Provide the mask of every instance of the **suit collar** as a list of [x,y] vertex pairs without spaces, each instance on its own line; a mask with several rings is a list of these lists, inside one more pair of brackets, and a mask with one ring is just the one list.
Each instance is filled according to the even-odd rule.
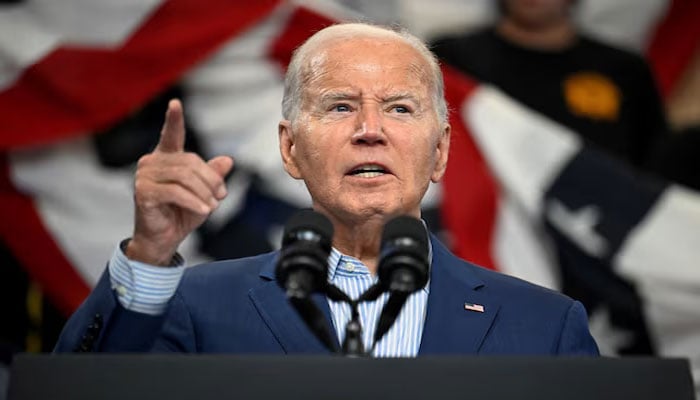
[[280,253],[281,252],[277,251],[271,254],[274,255],[269,262],[266,262],[261,268],[259,276],[267,281],[275,280],[275,270],[277,262],[279,258]]
[[[250,290],[249,297],[262,318],[279,342],[285,353],[325,353],[329,352],[310,330],[288,300],[284,292],[274,278],[274,273],[279,254],[278,252],[270,261],[263,265],[259,274],[263,281],[261,285]],[[333,337],[337,340],[330,316],[330,311],[326,297],[315,293],[313,300],[322,313]]]

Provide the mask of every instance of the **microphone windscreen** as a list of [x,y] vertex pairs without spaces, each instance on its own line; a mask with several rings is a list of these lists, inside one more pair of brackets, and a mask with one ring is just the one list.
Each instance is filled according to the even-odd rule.
[[327,217],[311,209],[305,209],[297,212],[287,221],[284,230],[282,245],[284,247],[291,242],[299,240],[315,240],[310,238],[298,237],[299,234],[303,235],[307,232],[313,232],[320,236],[320,244],[325,248],[330,249],[333,233],[333,225]]
[[[332,223],[325,216],[310,209],[306,209],[298,212],[289,219],[285,226],[280,254],[276,267],[275,273],[277,282],[286,293],[287,298],[316,337],[332,351],[336,351],[335,342],[323,314],[311,299],[311,294],[315,292],[325,292],[327,286],[328,264],[328,259],[331,249],[333,230]],[[343,300],[342,293],[334,293]]]
[[383,230],[379,261],[377,270],[380,285],[386,290],[396,291],[397,290],[411,293],[425,286],[429,278],[429,241],[427,231],[422,221],[416,218],[408,216],[400,216],[388,221]]
[[374,335],[374,345],[376,345],[389,330],[397,318],[409,295],[417,291],[426,285],[429,277],[429,241],[427,231],[421,220],[408,216],[399,216],[387,222],[382,233],[381,248],[378,269],[379,286],[391,294],[380,315]]
[[384,228],[381,241],[384,244],[389,243],[398,239],[408,238],[417,242],[415,250],[419,251],[421,256],[428,257],[428,238],[427,231],[422,221],[416,218],[404,215],[394,218],[387,223]]

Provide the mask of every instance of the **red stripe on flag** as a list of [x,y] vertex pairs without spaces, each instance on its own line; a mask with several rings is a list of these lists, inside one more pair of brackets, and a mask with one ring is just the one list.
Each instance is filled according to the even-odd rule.
[[670,95],[691,61],[696,51],[700,51],[700,0],[672,0],[671,5],[666,15],[656,29],[647,53],[649,60],[658,82],[660,91],[664,97]]
[[491,269],[499,269],[492,254],[497,209],[498,191],[496,183],[484,159],[464,122],[461,112],[464,102],[468,100],[477,84],[452,68],[443,66],[447,101],[451,109],[450,122],[452,127],[451,144],[447,170],[443,182],[443,197],[441,211],[443,224],[447,229],[451,237],[451,248],[457,256]]
[[272,43],[268,52],[268,56],[278,62],[285,71],[291,59],[294,50],[313,34],[323,28],[331,25],[337,21],[304,7],[298,7],[292,14],[288,20],[284,29],[276,39]]
[[5,156],[0,156],[0,214],[0,218],[3,222],[0,226],[0,236],[7,245],[16,258],[27,270],[32,279],[40,284],[46,294],[55,306],[67,315],[73,312],[88,294],[90,289],[74,268],[54,241],[51,234],[47,231],[30,198],[16,190],[10,179],[8,160]]
[[249,2],[232,2],[228,0],[167,0],[124,45],[115,49],[59,48],[36,64],[28,68],[15,84],[0,94],[0,110],[13,110],[4,114],[0,134],[0,149],[41,144],[101,129],[125,117],[176,80],[197,62],[202,60],[220,45],[265,17],[278,4],[280,0],[261,0]]

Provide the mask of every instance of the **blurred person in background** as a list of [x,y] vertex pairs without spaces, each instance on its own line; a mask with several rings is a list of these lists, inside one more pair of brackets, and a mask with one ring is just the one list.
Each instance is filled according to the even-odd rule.
[[582,34],[577,29],[572,16],[577,0],[503,0],[499,2],[500,17],[495,24],[472,33],[441,38],[434,43],[434,50],[442,60],[481,81],[493,84],[523,104],[572,129],[592,144],[638,167],[647,167],[654,147],[666,134],[667,128],[661,100],[649,67],[643,58],[630,52],[607,45]]
[[690,60],[689,65],[681,76],[677,85],[671,89],[665,102],[672,133],[655,154],[652,164],[653,170],[665,178],[696,190],[700,192],[700,47],[695,49]]

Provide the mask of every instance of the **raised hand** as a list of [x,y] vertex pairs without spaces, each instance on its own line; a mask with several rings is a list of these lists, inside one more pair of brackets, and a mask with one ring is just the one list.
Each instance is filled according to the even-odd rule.
[[226,195],[224,178],[233,166],[233,160],[226,156],[221,156],[205,161],[196,154],[184,151],[185,127],[182,105],[178,100],[170,100],[159,142],[155,150],[141,158],[138,163],[135,179],[135,224],[133,236],[126,249],[126,254],[128,258],[154,265],[168,265],[180,244],[188,234],[202,224],[211,212],[217,208],[219,203]]

